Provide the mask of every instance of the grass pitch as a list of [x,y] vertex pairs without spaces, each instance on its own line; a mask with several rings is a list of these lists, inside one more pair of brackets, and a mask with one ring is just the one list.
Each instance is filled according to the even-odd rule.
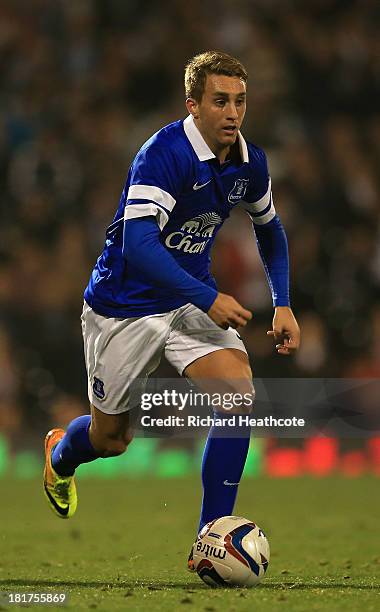
[[[57,519],[45,504],[40,481],[1,481],[0,587],[1,591],[33,592],[69,592],[68,608],[33,605],[32,609],[117,611],[218,611],[303,612],[311,610],[375,612],[380,609],[379,573],[380,567],[379,533],[380,503],[379,480],[374,477],[351,479],[337,478],[291,480],[245,479],[241,486],[235,513],[253,519],[266,531],[271,547],[271,560],[267,575],[258,587],[251,589],[211,589],[185,570],[188,552],[195,534],[201,494],[199,479],[143,480],[78,480],[79,504],[76,516],[68,521]],[[0,610],[23,609],[13,605],[8,607],[2,600]]]

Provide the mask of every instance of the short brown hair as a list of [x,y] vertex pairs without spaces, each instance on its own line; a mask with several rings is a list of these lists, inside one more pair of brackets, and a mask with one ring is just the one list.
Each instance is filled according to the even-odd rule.
[[248,78],[247,71],[240,61],[229,55],[223,52],[215,51],[207,51],[193,57],[187,64],[185,68],[185,86],[186,98],[191,97],[200,102],[203,96],[207,74],[222,74],[228,76],[235,76],[246,82]]

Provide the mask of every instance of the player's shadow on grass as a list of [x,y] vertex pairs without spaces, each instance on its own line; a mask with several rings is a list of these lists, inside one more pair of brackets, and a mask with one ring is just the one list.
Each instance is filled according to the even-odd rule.
[[170,588],[175,589],[191,590],[209,588],[201,581],[192,583],[174,582],[168,582],[156,580],[154,584],[151,582],[140,580],[127,581],[123,580],[105,581],[107,582],[97,581],[76,581],[54,580],[36,580],[8,579],[6,580],[0,580],[0,590],[7,586],[12,587],[51,587],[58,588],[69,587],[73,588],[77,587],[86,588],[104,588],[105,590],[122,589],[137,589],[146,588],[153,591],[166,589]]
[[[182,582],[168,582],[155,580],[155,584],[142,580],[127,581],[121,580],[117,580],[105,582],[95,581],[80,581],[36,580],[7,579],[5,580],[0,580],[0,588],[5,586],[16,587],[52,587],[56,588],[71,587],[91,588],[120,589],[134,589],[145,588],[156,591],[167,589],[181,589],[185,591],[200,590],[209,589],[206,585],[201,582],[184,583]],[[262,583],[256,588],[280,591],[297,590],[328,589],[380,590],[380,585],[363,585],[351,584],[345,580],[345,582],[291,583],[278,582]]]
[[328,589],[345,589],[368,590],[380,590],[380,585],[363,585],[353,584],[348,581],[342,582],[331,582],[327,583],[321,582],[315,583],[317,582],[310,583],[306,582],[300,583],[285,583],[279,582],[261,583],[258,588],[272,589],[281,591],[296,590]]

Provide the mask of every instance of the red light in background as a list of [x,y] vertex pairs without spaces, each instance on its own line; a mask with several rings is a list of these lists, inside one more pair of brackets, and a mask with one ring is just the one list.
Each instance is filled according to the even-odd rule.
[[369,460],[373,473],[380,476],[380,438],[378,435],[377,437],[371,438],[367,441]]
[[367,469],[367,460],[364,451],[360,450],[356,450],[347,452],[342,455],[340,463],[341,473],[346,476],[352,477],[356,477],[362,475]]
[[338,440],[331,438],[315,437],[306,440],[304,447],[304,466],[305,472],[318,476],[324,476],[329,474],[337,468],[338,464],[338,457],[339,447]]
[[303,472],[303,451],[299,449],[289,448],[280,448],[269,451],[265,460],[265,470],[268,475],[274,477],[291,477],[300,476]]

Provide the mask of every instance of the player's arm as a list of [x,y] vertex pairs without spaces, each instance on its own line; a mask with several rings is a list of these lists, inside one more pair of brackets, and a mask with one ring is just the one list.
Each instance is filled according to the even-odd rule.
[[128,262],[139,270],[147,281],[157,286],[164,287],[183,297],[191,303],[195,305],[208,314],[220,326],[226,328],[230,325],[236,327],[243,325],[251,318],[251,313],[245,309],[235,300],[230,296],[219,293],[213,288],[195,278],[186,272],[163,246],[160,241],[160,229],[154,216],[147,216],[140,218],[136,218],[125,221],[124,228],[123,255],[127,258]]
[[124,223],[123,253],[129,263],[137,268],[151,284],[166,288],[181,296],[207,313],[216,324],[222,327],[245,325],[252,315],[230,296],[218,293],[215,289],[189,275],[160,242],[160,232],[168,221],[175,206],[177,198],[184,190],[191,169],[185,157],[178,157],[170,146],[160,146],[156,144],[151,144],[142,148],[134,160],[128,180],[129,185],[126,200]]
[[274,337],[278,353],[286,355],[299,348],[300,336],[299,326],[290,307],[289,288],[289,262],[287,236],[279,218],[276,214],[269,222],[262,224],[254,224],[254,229],[259,250],[271,292],[275,311],[272,323],[272,329],[266,333]]
[[265,155],[263,151],[258,150],[257,157],[255,161],[255,172],[253,184],[256,191],[248,194],[248,202],[241,203],[252,220],[258,247],[272,296],[273,305],[275,310],[271,330],[266,333],[274,337],[278,353],[286,355],[299,347],[300,339],[300,330],[290,306],[289,289],[289,261],[287,237],[284,229],[274,207],[271,190],[271,184]]

